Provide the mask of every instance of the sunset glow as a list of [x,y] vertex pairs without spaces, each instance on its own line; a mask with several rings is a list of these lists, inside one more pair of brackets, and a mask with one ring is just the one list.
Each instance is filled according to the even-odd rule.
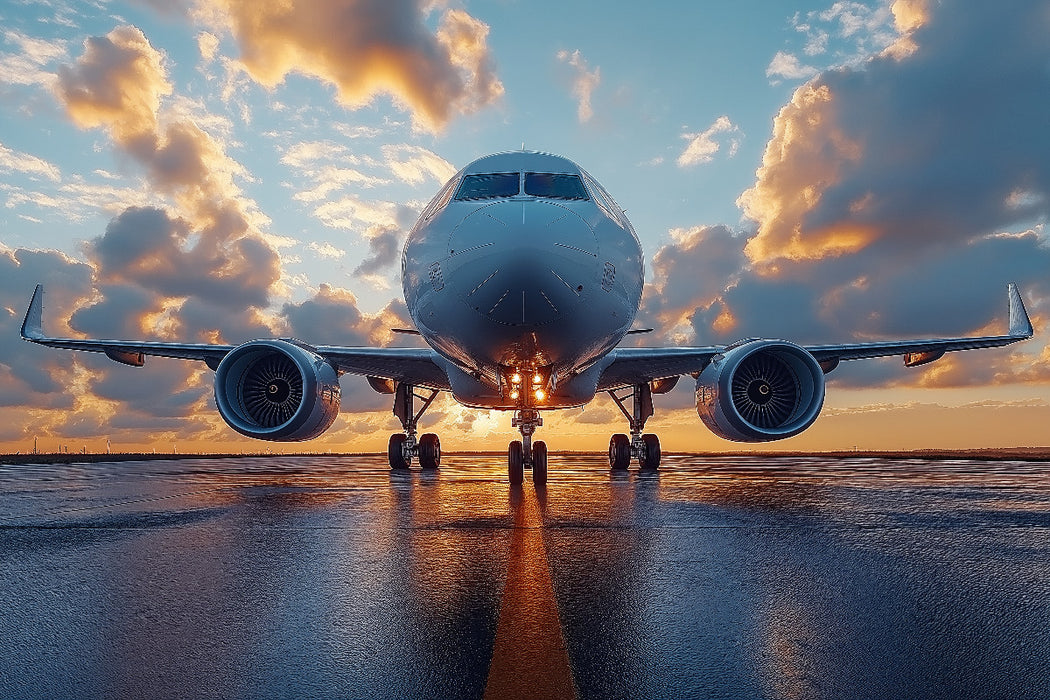
[[[646,255],[646,288],[634,327],[656,329],[627,340],[638,345],[709,345],[758,336],[818,344],[1006,332],[1006,283],[1017,282],[1037,331],[1034,340],[1010,348],[958,354],[909,370],[898,359],[844,363],[830,375],[824,412],[809,432],[766,448],[795,450],[1006,447],[1050,443],[1050,238],[1050,144],[1044,127],[1050,92],[1050,17],[1043,2],[1023,0],[1006,6],[957,0],[802,1],[757,11],[661,0],[618,12],[595,12],[597,3],[386,0],[262,3],[234,0],[73,3],[61,0],[0,9],[0,330],[0,451],[45,451],[382,451],[398,426],[388,395],[377,394],[362,377],[342,377],[342,412],[329,432],[308,444],[276,446],[237,436],[215,412],[211,371],[199,363],[150,358],[142,369],[23,343],[17,333],[35,284],[46,285],[44,327],[52,335],[235,344],[261,337],[294,337],[312,344],[412,346],[421,340],[392,330],[412,327],[401,293],[400,256],[405,237],[426,203],[459,168],[480,155],[524,147],[564,154],[600,180],[632,219]],[[506,414],[468,409],[442,394],[420,424],[449,451],[503,449],[517,433]],[[626,432],[626,421],[607,395],[582,408],[544,414],[543,438],[552,450],[606,450],[611,432]],[[694,411],[694,382],[686,376],[671,393],[657,396],[652,428],[667,451],[740,449],[708,433]],[[555,400],[552,373],[522,364],[511,378],[513,396]]]

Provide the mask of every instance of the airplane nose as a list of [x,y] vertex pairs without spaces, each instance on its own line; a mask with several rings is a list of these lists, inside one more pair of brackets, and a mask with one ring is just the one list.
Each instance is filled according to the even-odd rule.
[[598,277],[598,246],[594,231],[580,216],[565,206],[542,200],[509,200],[484,206],[467,216],[452,232],[449,243],[449,261],[456,270],[447,277],[457,286],[460,298],[473,310],[497,322],[508,325],[541,325],[553,322],[575,309]]

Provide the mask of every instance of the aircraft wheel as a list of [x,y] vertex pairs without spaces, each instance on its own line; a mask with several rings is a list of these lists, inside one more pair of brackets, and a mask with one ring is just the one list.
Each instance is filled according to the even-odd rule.
[[630,442],[629,438],[624,434],[614,434],[611,438],[609,448],[609,455],[610,469],[616,471],[626,470],[629,464],[631,455]]
[[658,436],[654,434],[643,434],[642,438],[645,448],[645,454],[639,461],[642,470],[654,471],[658,469],[661,459],[661,450]]
[[437,469],[440,465],[441,454],[440,441],[438,436],[432,433],[428,433],[421,436],[419,444],[419,458],[421,467],[425,470]]
[[534,486],[545,485],[547,480],[547,461],[548,453],[546,444],[542,441],[537,441],[533,446],[533,465],[532,469]]
[[508,468],[509,478],[511,485],[522,485],[524,477],[524,453],[521,441],[514,441],[510,443],[508,451]]
[[402,433],[395,433],[390,436],[388,447],[388,457],[391,470],[408,470],[411,461],[404,456],[403,446],[408,437]]

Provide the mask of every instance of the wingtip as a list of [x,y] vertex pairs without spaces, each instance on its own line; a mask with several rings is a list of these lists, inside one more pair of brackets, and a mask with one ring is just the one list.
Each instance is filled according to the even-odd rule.
[[36,340],[44,337],[42,329],[42,299],[44,291],[42,284],[37,284],[32,297],[21,328],[21,338],[28,340]]
[[1021,338],[1029,338],[1033,336],[1034,330],[1017,286],[1015,283],[1009,283],[1008,288],[1009,310],[1009,335]]

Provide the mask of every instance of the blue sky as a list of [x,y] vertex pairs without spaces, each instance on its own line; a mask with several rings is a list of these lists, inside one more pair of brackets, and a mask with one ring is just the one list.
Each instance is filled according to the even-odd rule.
[[[405,324],[397,262],[401,243],[416,214],[450,174],[482,154],[524,146],[570,156],[604,183],[635,223],[650,265],[640,322],[658,327],[655,343],[703,344],[759,334],[809,342],[994,332],[1005,322],[1005,283],[1018,281],[1038,322],[1047,305],[1048,140],[1046,134],[1050,21],[1042,2],[1017,2],[1008,14],[981,3],[950,1],[739,3],[649,2],[642,8],[587,2],[293,2],[294,15],[239,1],[99,2],[12,2],[0,6],[0,244],[9,273],[0,284],[8,334],[15,332],[33,282],[46,276],[53,332],[231,342],[293,332],[311,342],[392,343],[388,328]],[[0,404],[17,413],[0,439],[11,445],[34,434],[98,441],[107,437],[240,444],[210,412],[210,378],[192,368],[155,363],[133,377],[95,357],[64,361],[0,340],[0,365],[11,379]],[[829,415],[793,447],[852,445],[867,437],[836,428],[848,412],[877,414],[885,433],[946,407],[971,406],[971,420],[1003,407],[1026,407],[1026,417],[1046,416],[1050,361],[1043,336],[1021,350],[955,359],[905,374],[896,362],[837,369],[829,394]],[[381,399],[343,381],[350,404],[328,445],[378,447],[392,426]],[[504,441],[504,418],[472,413],[448,404],[437,419],[467,439]],[[616,414],[607,405],[558,418],[567,433],[594,430],[597,445]],[[667,430],[700,428],[686,387],[668,398]],[[728,447],[683,431],[678,449]],[[942,415],[934,447],[956,439]],[[976,441],[996,442],[1013,433],[989,430]]]
[[[165,103],[180,102],[205,129],[225,142],[226,152],[246,170],[236,182],[270,220],[266,232],[297,240],[291,252],[304,260],[288,267],[293,274],[308,276],[312,288],[323,282],[353,286],[366,309],[377,310],[389,296],[347,277],[364,257],[361,228],[328,226],[292,196],[308,186],[296,168],[281,162],[282,151],[304,141],[326,141],[346,147],[348,156],[382,159],[382,147],[407,144],[428,150],[457,169],[481,154],[525,146],[570,155],[602,180],[631,215],[648,252],[667,239],[669,229],[705,223],[739,224],[738,194],[751,184],[776,112],[802,79],[767,74],[777,52],[793,52],[810,66],[826,65],[859,54],[861,38],[840,36],[847,17],[857,16],[887,32],[891,18],[885,8],[857,6],[828,13],[826,3],[790,5],[771,11],[766,2],[707,7],[700,3],[655,2],[643,13],[604,9],[591,3],[496,2],[466,9],[488,26],[487,47],[504,94],[473,114],[460,115],[435,131],[413,128],[413,115],[380,91],[363,108],[345,108],[331,82],[293,73],[272,89],[237,76],[233,93],[224,94],[224,67],[203,59],[197,36],[208,29],[175,11],[157,12],[149,3],[72,4],[63,11],[59,3],[12,4],[4,9],[4,50],[9,59],[25,54],[25,40],[46,41],[54,50],[53,58],[34,68],[48,73],[82,53],[84,38],[104,35],[121,24],[137,27],[163,56],[172,90]],[[8,82],[0,126],[5,148],[36,157],[61,170],[58,181],[33,173],[5,172],[5,183],[48,200],[9,198],[1,220],[6,245],[45,245],[78,257],[80,243],[99,235],[129,189],[144,203],[150,202],[141,167],[113,149],[99,130],[71,128],[68,116],[40,84],[12,85]],[[385,171],[384,183],[355,190],[363,201],[416,205],[430,198],[440,184],[433,175],[409,184]],[[705,162],[683,167],[676,163],[690,141],[685,136],[710,130],[721,117],[732,127],[712,137],[719,150]],[[808,21],[832,35],[821,55],[804,55],[808,34],[797,28]],[[574,84],[587,75],[594,75],[588,98],[593,114],[582,121]],[[346,251],[336,262],[303,248],[312,242]],[[107,189],[94,203],[70,192],[73,184]],[[236,60],[239,50],[233,37],[223,37],[218,48],[225,60]],[[428,27],[437,27],[441,13],[437,9],[423,16]],[[308,290],[299,288],[292,298],[302,298]]]

